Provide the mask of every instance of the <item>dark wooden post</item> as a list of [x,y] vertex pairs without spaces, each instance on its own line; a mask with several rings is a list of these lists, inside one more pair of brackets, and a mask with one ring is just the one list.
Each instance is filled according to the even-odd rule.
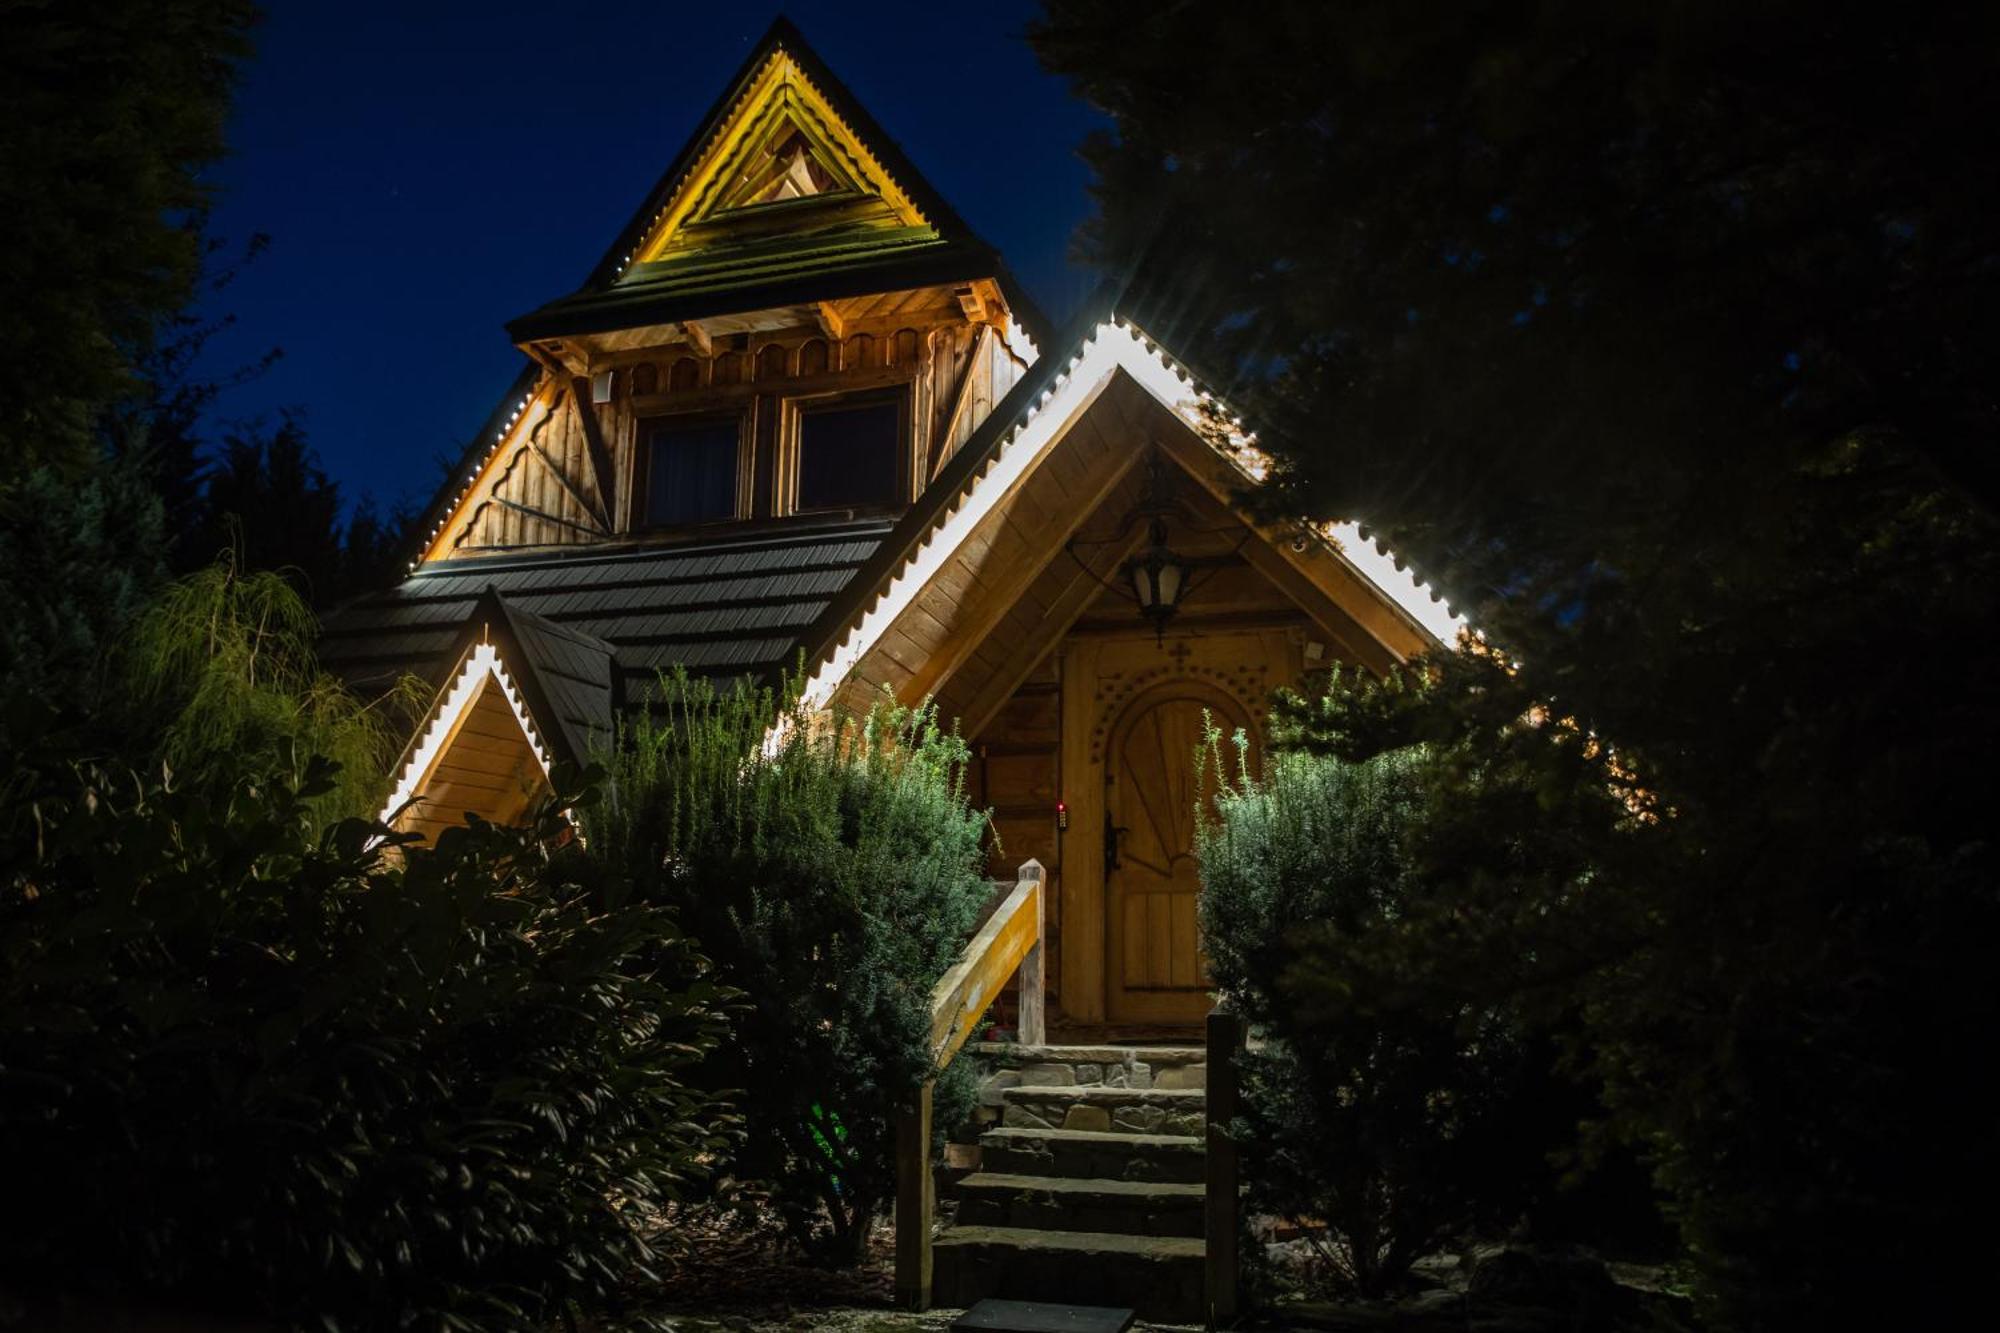
[[1020,866],[1017,878],[1021,881],[1033,880],[1037,886],[1033,909],[1035,914],[1033,944],[1022,960],[1019,970],[1019,1006],[1018,1041],[1025,1045],[1042,1045],[1046,1038],[1044,1009],[1045,987],[1046,894],[1047,890],[1046,873],[1039,861],[1032,859]]
[[930,1154],[932,1131],[932,1083],[927,1079],[912,1100],[897,1116],[896,1131],[897,1191],[895,1214],[895,1286],[898,1305],[908,1310],[923,1311],[930,1307],[932,1280],[932,1235],[934,1215],[934,1188]]
[[1228,1129],[1239,1108],[1239,1066],[1237,1057],[1245,1036],[1241,1018],[1219,1006],[1208,1015],[1206,1031],[1205,1290],[1208,1329],[1226,1328],[1239,1314],[1240,1266],[1240,1178],[1238,1148]]

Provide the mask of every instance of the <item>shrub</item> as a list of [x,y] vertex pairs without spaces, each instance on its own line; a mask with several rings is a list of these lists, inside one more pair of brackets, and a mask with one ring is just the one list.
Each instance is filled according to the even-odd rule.
[[[772,1185],[791,1234],[811,1250],[835,1262],[856,1262],[863,1253],[870,1224],[894,1195],[893,1115],[929,1071],[929,996],[965,940],[991,888],[983,876],[985,818],[968,808],[961,780],[966,751],[956,736],[940,731],[932,710],[878,706],[867,719],[834,725],[779,706],[769,692],[745,690],[723,695],[683,676],[662,680],[662,714],[641,714],[606,761],[612,776],[605,802],[585,815],[589,846],[683,918],[715,960],[723,978],[747,997],[731,1042],[719,1050],[711,1073],[716,1085],[740,1089],[749,1131],[739,1173]],[[936,1124],[948,1126],[970,1110],[969,1078],[942,1077],[936,1094]]]
[[[1424,837],[1432,752],[1420,745],[1357,763],[1280,748],[1267,755],[1261,780],[1239,768],[1197,836],[1203,877],[1202,930],[1216,986],[1265,1040],[1244,1056],[1245,1170],[1256,1211],[1324,1222],[1326,1233],[1311,1233],[1334,1283],[1374,1297],[1404,1284],[1412,1264],[1468,1228],[1516,1211],[1542,1170],[1542,1144],[1527,1094],[1535,1057],[1504,1010],[1435,991],[1360,989],[1346,962],[1364,956],[1399,918],[1422,909],[1426,890],[1412,843]],[[1222,769],[1220,738],[1210,738],[1214,769]]]
[[[136,620],[117,664],[130,704],[114,713],[135,734],[149,738],[159,758],[198,786],[230,781],[248,767],[274,773],[280,763],[304,763],[322,755],[335,761],[327,786],[307,806],[317,829],[340,818],[374,815],[390,790],[389,771],[402,739],[399,712],[413,712],[428,696],[428,687],[408,675],[383,699],[363,701],[317,664],[312,648],[319,629],[314,612],[282,574],[243,570],[234,554],[226,551],[215,563],[170,583]],[[286,778],[296,788],[304,777],[296,768]]]
[[570,1300],[600,1305],[648,1259],[640,1226],[652,1206],[676,1195],[726,1143],[720,1107],[681,1077],[719,1038],[718,989],[687,939],[659,907],[630,901],[574,849],[554,845],[568,829],[554,804],[530,830],[475,825],[445,833],[435,850],[388,851],[381,826],[348,820],[311,839],[308,810],[335,782],[326,760],[303,765],[304,784],[245,781],[209,793],[73,761],[68,744],[46,736],[0,761],[0,1164],[9,1204],[0,1214],[0,1268],[13,1283],[72,1292],[121,1288],[329,1328],[539,1328]]

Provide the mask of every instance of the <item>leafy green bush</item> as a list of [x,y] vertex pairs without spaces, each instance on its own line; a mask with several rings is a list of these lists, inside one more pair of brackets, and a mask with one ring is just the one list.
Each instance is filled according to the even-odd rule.
[[683,1077],[720,1037],[719,986],[666,911],[631,899],[572,846],[555,804],[528,830],[473,826],[447,832],[435,849],[388,849],[381,826],[349,820],[312,839],[308,811],[335,781],[326,760],[303,765],[304,783],[247,781],[205,792],[73,760],[74,744],[46,734],[0,759],[0,1165],[9,1206],[0,1211],[0,1272],[11,1285],[68,1291],[122,1289],[330,1328],[539,1328],[567,1302],[603,1303],[648,1260],[640,1225],[653,1205],[677,1195],[726,1144],[727,1118]]
[[[169,583],[137,619],[117,663],[127,694],[134,733],[152,737],[159,758],[198,786],[229,781],[249,767],[275,773],[281,763],[301,764],[321,755],[334,761],[327,787],[308,803],[316,827],[377,812],[390,787],[387,775],[404,734],[397,724],[429,695],[418,679],[407,676],[389,696],[364,702],[317,664],[312,648],[319,629],[315,613],[282,574],[243,570],[234,554],[226,551],[215,563]],[[286,777],[296,787],[304,775],[295,767]]]
[[[1512,1217],[1546,1171],[1542,1155],[1552,1138],[1535,1106],[1536,1056],[1504,1009],[1435,990],[1358,988],[1346,961],[1367,954],[1399,919],[1428,910],[1428,888],[1414,844],[1426,835],[1429,790],[1438,755],[1421,745],[1355,763],[1280,747],[1266,756],[1262,778],[1238,769],[1197,836],[1203,876],[1202,928],[1216,986],[1265,1040],[1244,1054],[1245,1168],[1255,1209],[1280,1216],[1319,1219],[1328,1229],[1314,1238],[1333,1284],[1369,1295],[1389,1294],[1405,1282],[1412,1264],[1471,1227]],[[1220,738],[1210,738],[1213,767],[1223,768]]]
[[[671,906],[713,956],[723,979],[748,997],[731,1040],[710,1068],[714,1086],[739,1088],[749,1131],[738,1173],[772,1185],[794,1238],[830,1260],[854,1263],[864,1251],[869,1226],[894,1193],[892,1116],[928,1072],[928,996],[963,944],[991,888],[983,877],[985,817],[969,810],[961,781],[966,751],[957,737],[940,731],[932,711],[880,706],[866,720],[834,725],[779,707],[770,693],[746,690],[724,695],[682,676],[662,681],[662,715],[642,714],[605,761],[612,775],[605,801],[584,814],[589,847],[656,901]],[[969,1077],[941,1078],[934,1103],[938,1125],[952,1123],[970,1108]]]

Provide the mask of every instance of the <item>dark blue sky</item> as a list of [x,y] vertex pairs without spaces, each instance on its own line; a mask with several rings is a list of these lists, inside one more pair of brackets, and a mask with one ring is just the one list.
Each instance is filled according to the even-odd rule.
[[[210,345],[207,369],[220,373],[276,345],[284,358],[258,380],[230,391],[216,410],[217,423],[298,409],[327,469],[351,500],[369,492],[384,505],[431,493],[438,457],[456,457],[520,366],[501,323],[577,287],[780,9],[776,4],[573,3],[276,0],[257,34],[259,50],[239,94],[212,227],[227,242],[267,232],[271,246],[212,302],[238,324]],[[1077,145],[1102,120],[1039,69],[1020,37],[1032,4],[866,5],[797,1],[783,7],[833,70],[976,230],[998,247],[1050,318],[1061,321],[1093,286],[1092,275],[1065,262],[1068,237],[1089,208]]]

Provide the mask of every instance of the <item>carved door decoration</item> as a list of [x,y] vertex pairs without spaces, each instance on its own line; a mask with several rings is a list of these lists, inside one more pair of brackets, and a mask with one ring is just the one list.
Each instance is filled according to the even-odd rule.
[[1131,700],[1113,729],[1106,764],[1105,845],[1107,1017],[1114,1022],[1176,1024],[1200,1022],[1210,1006],[1205,966],[1200,950],[1196,907],[1201,882],[1193,847],[1199,801],[1211,800],[1213,792],[1199,790],[1195,757],[1208,717],[1227,734],[1248,724],[1241,706],[1224,692],[1195,681],[1166,681]]

